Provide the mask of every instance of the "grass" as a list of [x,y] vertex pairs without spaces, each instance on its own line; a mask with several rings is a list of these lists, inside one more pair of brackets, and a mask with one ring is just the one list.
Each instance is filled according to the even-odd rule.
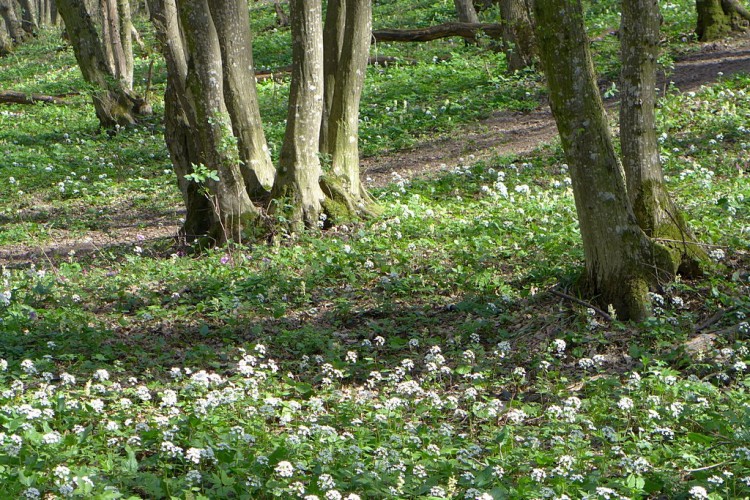
[[[8,263],[0,283],[0,491],[2,498],[66,497],[104,498],[485,498],[740,498],[750,496],[750,447],[748,251],[750,240],[747,121],[750,111],[749,76],[740,74],[688,94],[667,94],[659,115],[662,154],[669,185],[695,231],[716,260],[701,280],[670,283],[654,299],[654,317],[640,325],[608,322],[586,308],[547,291],[573,284],[581,268],[582,253],[566,165],[558,145],[528,157],[501,157],[463,165],[435,179],[410,181],[395,174],[391,185],[374,193],[384,210],[382,216],[276,245],[232,246],[192,258],[150,234],[154,217],[177,223],[181,205],[162,138],[159,102],[154,119],[112,137],[98,133],[87,97],[72,95],[68,106],[8,106],[0,110],[1,251],[33,249],[88,235],[119,232],[119,245]],[[369,154],[410,146],[426,135],[451,133],[493,111],[531,109],[544,94],[536,74],[505,75],[503,56],[447,42],[423,47],[418,65],[370,69],[363,109],[362,148]],[[51,50],[60,44],[54,31],[0,61],[0,87],[54,93],[82,87],[69,50]],[[270,142],[279,144],[286,85],[268,82],[259,87]],[[425,2],[403,19],[404,27],[420,19],[435,22],[450,14],[450,4]],[[258,64],[282,64],[260,48],[280,41],[278,30],[257,36]],[[398,15],[400,2],[379,3],[383,25]],[[611,24],[612,7],[591,13],[590,23]],[[255,17],[256,30],[273,23],[269,11]],[[454,56],[437,64],[432,57],[447,53]]]

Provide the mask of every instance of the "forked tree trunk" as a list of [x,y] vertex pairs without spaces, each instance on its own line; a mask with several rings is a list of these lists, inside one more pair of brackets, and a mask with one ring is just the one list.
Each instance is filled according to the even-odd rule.
[[228,241],[242,241],[244,234],[256,226],[260,213],[250,200],[240,168],[240,160],[232,130],[232,122],[224,100],[222,57],[218,37],[207,0],[182,0],[177,3],[186,41],[188,55],[186,84],[187,98],[196,109],[191,124],[200,141],[200,162],[205,168],[218,174],[219,180],[204,179],[213,210],[209,237],[219,244]]
[[110,69],[103,48],[103,44],[85,4],[82,0],[57,0],[57,6],[65,24],[80,69],[85,80],[95,88],[93,100],[97,116],[102,127],[113,128],[118,125],[131,125],[137,122],[137,115],[149,113],[151,108],[143,100],[132,93]]
[[272,163],[262,126],[255,82],[248,8],[246,0],[228,0],[220,2],[210,2],[210,8],[212,17],[217,31],[223,69],[224,99],[231,118],[233,133],[238,142],[242,173],[248,193],[254,198],[263,197],[272,187],[275,176],[275,170]]
[[[340,203],[349,215],[368,212],[373,203],[362,183],[360,177],[358,139],[359,105],[369,56],[372,10],[371,0],[345,0],[345,21],[343,29],[343,37],[335,37],[342,42],[337,48],[331,48],[330,52],[339,55],[333,75],[326,79],[326,105],[330,104],[329,115],[326,125],[328,130],[325,140],[321,141],[321,153],[330,158],[330,172],[324,176],[323,188],[331,203]],[[329,87],[333,82],[333,93]],[[324,46],[327,52],[330,46]]]
[[506,55],[509,70],[514,71],[531,65],[536,54],[533,26],[525,0],[499,0],[502,30],[503,50]]
[[[627,181],[628,193],[638,224],[649,237],[668,241],[663,245],[675,253],[674,261],[681,264],[679,272],[684,275],[695,274],[699,269],[698,264],[704,253],[693,242],[694,238],[666,189],[659,154],[655,121],[656,85],[656,73],[659,50],[661,17],[657,0],[628,0],[622,2],[622,12],[620,32],[622,56],[620,119],[620,134],[623,164]],[[672,274],[679,269],[671,269]]]
[[586,285],[604,307],[613,306],[619,318],[640,320],[649,314],[648,290],[657,282],[654,267],[663,268],[661,261],[670,258],[648,239],[637,223],[628,198],[624,173],[613,146],[606,115],[597,85],[585,30],[580,0],[536,0],[535,9],[539,49],[550,93],[550,103],[569,165],[584,251]]
[[290,5],[293,68],[285,135],[279,162],[279,174],[273,190],[273,197],[277,202],[273,212],[285,214],[293,230],[299,230],[304,226],[313,227],[317,225],[326,198],[319,184],[322,172],[318,154],[318,149],[323,99],[323,68],[322,9],[321,0],[291,0]]

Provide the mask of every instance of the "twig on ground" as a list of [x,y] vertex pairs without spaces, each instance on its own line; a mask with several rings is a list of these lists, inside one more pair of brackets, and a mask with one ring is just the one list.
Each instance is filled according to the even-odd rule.
[[726,309],[719,310],[713,315],[703,322],[695,327],[695,332],[699,332],[718,322],[724,315],[733,311],[737,309],[737,306],[733,306]]
[[608,313],[597,307],[589,303],[575,297],[559,291],[554,289],[549,289],[548,291],[553,294],[560,297],[571,301],[588,308],[592,309],[597,314],[607,321],[611,322],[613,319]]

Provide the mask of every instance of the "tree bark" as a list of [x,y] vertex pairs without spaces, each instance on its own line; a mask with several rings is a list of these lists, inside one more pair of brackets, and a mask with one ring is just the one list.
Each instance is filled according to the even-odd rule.
[[328,147],[328,135],[329,131],[328,122],[333,103],[336,77],[343,47],[344,32],[346,23],[346,0],[329,0],[327,4],[325,21],[323,33],[323,53],[324,61],[323,65],[324,77],[324,100],[319,141],[321,154],[325,155],[329,154]]
[[465,38],[474,38],[479,32],[483,32],[493,39],[501,38],[503,33],[503,28],[501,24],[483,23],[476,24],[466,23],[446,23],[438,25],[432,26],[425,28],[398,30],[394,29],[373,30],[372,35],[376,42],[422,42],[457,36]]
[[96,88],[93,99],[97,117],[102,127],[109,129],[119,126],[136,124],[137,115],[149,113],[150,109],[144,100],[134,94],[110,71],[99,35],[84,2],[80,0],[56,0],[59,12],[64,21],[80,69],[85,80]]
[[28,35],[22,28],[22,23],[19,19],[14,0],[0,0],[0,14],[4,21],[6,29],[13,43],[18,44],[23,42],[27,39]]
[[210,171],[217,172],[219,180],[206,179],[205,183],[213,210],[209,237],[219,244],[229,241],[241,242],[244,235],[256,225],[261,214],[250,199],[240,167],[240,160],[235,138],[232,133],[232,121],[224,100],[222,57],[217,33],[207,0],[179,0],[178,8],[186,42],[188,58],[186,85],[188,98],[194,106],[195,111],[191,125],[200,142],[200,164]]
[[535,5],[539,50],[550,93],[550,102],[569,166],[584,250],[586,285],[604,307],[611,305],[620,319],[640,320],[649,314],[648,290],[657,282],[653,265],[659,270],[662,255],[637,224],[627,193],[624,173],[613,146],[606,115],[597,85],[585,30],[580,0],[538,0]]
[[508,63],[509,70],[514,71],[531,65],[536,54],[533,27],[525,0],[499,0],[501,18],[503,47]]
[[50,104],[65,104],[64,100],[56,96],[45,95],[32,93],[31,94],[14,91],[0,91],[0,103],[27,104],[45,103]]
[[[622,13],[620,31],[622,58],[620,120],[620,135],[623,163],[627,181],[628,194],[639,226],[651,238],[681,241],[682,244],[669,243],[663,246],[672,249],[675,254],[674,262],[680,264],[679,273],[686,275],[696,274],[699,269],[699,260],[704,256],[702,250],[692,243],[695,239],[666,189],[659,154],[655,121],[656,85],[656,74],[659,49],[661,17],[657,0],[628,0],[622,2]],[[676,268],[669,271],[678,272]]]
[[[323,190],[331,201],[326,203],[340,203],[349,215],[367,211],[372,202],[360,179],[358,140],[359,107],[367,66],[369,53],[372,12],[372,0],[346,0],[344,29],[340,49],[336,51],[339,55],[334,75],[326,81],[326,95],[330,100],[330,115],[326,124],[329,132],[321,145],[321,153],[325,156],[330,156],[330,172],[324,176]],[[330,96],[328,87],[332,82],[334,87]]]
[[315,227],[319,220],[325,196],[320,186],[321,167],[318,155],[318,148],[323,100],[323,72],[322,9],[321,0],[291,0],[290,5],[292,37],[292,50],[293,68],[288,109],[287,124],[279,162],[279,174],[273,190],[273,198],[277,201],[273,212],[283,214],[289,222],[292,230],[300,230],[304,226]]
[[[477,12],[474,7],[473,0],[454,0],[454,3],[457,15],[458,21],[464,23],[470,23],[475,24],[479,23],[479,18]],[[476,43],[476,37],[468,37],[464,39],[467,44],[471,44]]]
[[277,17],[277,24],[281,27],[288,27],[290,24],[289,18],[284,11],[279,0],[274,0],[274,7]]
[[698,17],[697,21],[696,34],[700,41],[711,41],[724,37],[734,31],[744,31],[747,27],[747,21],[750,21],[750,12],[737,0],[696,0],[696,8]]
[[233,133],[238,142],[242,173],[248,193],[254,198],[264,197],[272,187],[275,176],[275,170],[272,163],[262,126],[256,88],[248,9],[246,0],[228,0],[220,2],[210,2],[211,13],[217,32],[223,67],[224,99],[231,118]]
[[5,22],[0,22],[0,56],[4,56],[10,54],[13,49],[13,43],[11,38],[8,32]]
[[22,20],[22,27],[29,35],[34,36],[39,27],[37,20],[37,13],[31,0],[18,0],[21,8]]
[[117,0],[117,8],[119,24],[119,33],[120,45],[122,48],[122,61],[118,66],[120,69],[120,76],[129,90],[133,90],[134,76],[133,36],[134,27],[133,27],[129,0]]

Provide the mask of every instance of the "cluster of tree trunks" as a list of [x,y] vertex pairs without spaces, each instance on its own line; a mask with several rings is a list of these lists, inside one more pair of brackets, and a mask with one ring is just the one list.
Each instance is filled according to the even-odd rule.
[[53,25],[57,23],[57,13],[55,0],[0,0],[0,37],[0,56],[10,53],[15,45],[22,43],[30,37],[34,37],[40,26]]
[[[596,83],[580,0],[536,0],[535,5],[539,49],[550,92],[550,103],[569,165],[585,256],[585,285],[604,307],[611,306],[621,319],[642,319],[650,314],[648,292],[677,273],[695,270],[700,253],[664,187],[653,121],[655,69],[660,19],[657,0],[634,0],[624,4],[622,24],[623,87],[621,137],[624,166],[615,152],[606,114]],[[667,234],[686,244],[676,247],[667,247],[659,236]]]
[[[325,29],[321,0],[293,0],[290,4],[293,64],[286,130],[277,169],[273,165],[263,132],[256,93],[248,10],[245,0],[210,2],[206,0],[149,0],[150,11],[168,68],[168,83],[165,97],[166,117],[166,139],[188,214],[181,232],[186,241],[206,245],[254,238],[272,221],[282,221],[292,231],[319,225],[320,220],[332,220],[364,214],[369,211],[372,202],[360,183],[357,127],[359,102],[369,50],[371,23],[371,0],[329,1]],[[327,158],[325,171],[320,158]]]

